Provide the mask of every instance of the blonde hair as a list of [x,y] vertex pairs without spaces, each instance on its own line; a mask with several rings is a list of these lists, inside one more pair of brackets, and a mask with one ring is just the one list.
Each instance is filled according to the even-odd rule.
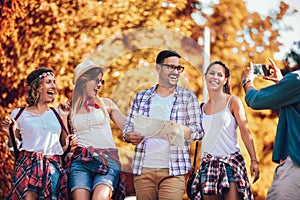
[[[75,87],[73,91],[72,98],[72,109],[71,120],[73,124],[74,122],[74,114],[76,114],[80,108],[84,106],[85,102],[88,97],[85,91],[85,87],[87,82],[93,80],[97,78],[99,74],[102,74],[103,76],[104,70],[102,67],[94,67],[86,72],[80,76],[76,82]],[[97,97],[93,100],[100,105],[100,108],[103,112],[106,117],[106,113],[105,106],[100,97],[99,96],[95,96]]]

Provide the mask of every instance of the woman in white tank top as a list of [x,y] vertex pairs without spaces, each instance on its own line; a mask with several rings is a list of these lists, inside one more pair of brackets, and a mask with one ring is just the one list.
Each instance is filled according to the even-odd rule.
[[205,79],[209,95],[209,101],[202,106],[203,117],[202,122],[204,131],[204,135],[202,143],[202,150],[201,154],[202,158],[201,164],[199,172],[201,176],[200,180],[202,197],[206,200],[213,199],[238,200],[239,199],[253,199],[253,195],[250,186],[243,157],[240,153],[240,150],[237,141],[237,127],[239,127],[242,139],[251,159],[250,171],[254,178],[254,183],[259,177],[259,169],[252,137],[248,128],[248,124],[242,103],[238,97],[231,95],[230,80],[230,74],[229,70],[224,63],[217,61],[210,64],[205,74]]
[[99,98],[98,92],[104,82],[103,77],[104,68],[98,66],[90,60],[86,60],[75,68],[74,73],[74,81],[75,87],[72,96],[72,107],[71,120],[74,134],[76,134],[78,139],[78,146],[75,150],[71,159],[69,187],[74,200],[105,199],[124,199],[125,195],[124,188],[124,181],[121,170],[121,165],[119,160],[118,151],[114,141],[110,124],[110,119],[122,130],[125,124],[125,117],[113,101],[107,98]]

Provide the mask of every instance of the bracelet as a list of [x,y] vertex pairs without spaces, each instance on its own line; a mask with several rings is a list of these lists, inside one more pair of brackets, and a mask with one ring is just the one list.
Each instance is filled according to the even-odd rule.
[[260,163],[256,160],[258,159],[251,159],[251,161],[256,162],[258,164]]
[[245,85],[246,84],[252,80],[249,78],[244,78],[241,83],[244,88]]

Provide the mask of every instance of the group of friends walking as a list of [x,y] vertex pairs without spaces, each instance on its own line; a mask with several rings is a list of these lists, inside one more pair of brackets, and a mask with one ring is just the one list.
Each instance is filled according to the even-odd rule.
[[[7,134],[14,133],[7,142],[7,147],[16,154],[12,186],[8,199],[55,199],[93,200],[100,199],[124,199],[126,195],[123,172],[110,123],[112,121],[121,129],[124,141],[135,145],[132,167],[133,179],[137,200],[183,199],[186,186],[186,176],[192,168],[190,157],[190,145],[192,141],[202,141],[201,155],[201,161],[197,185],[198,190],[193,198],[208,200],[223,199],[227,200],[254,199],[247,172],[253,176],[253,183],[259,179],[259,164],[244,108],[241,100],[231,93],[231,77],[229,68],[222,61],[214,61],[208,66],[204,76],[209,97],[206,102],[200,103],[194,93],[177,85],[184,68],[181,64],[181,56],[174,50],[163,50],[157,55],[155,68],[158,75],[158,83],[150,88],[137,92],[132,101],[127,118],[111,99],[101,97],[97,94],[104,83],[103,76],[105,69],[86,59],[74,69],[72,100],[68,103],[60,103],[57,109],[49,106],[55,99],[56,87],[54,70],[47,68],[38,68],[29,74],[26,81],[28,87],[27,106],[13,110],[10,117],[1,122],[1,131]],[[300,199],[300,155],[298,150],[300,143],[300,46],[297,51],[292,51],[294,63],[287,59],[283,62],[288,73],[284,76],[274,62],[270,58],[271,75],[263,77],[276,83],[259,90],[253,84],[254,79],[252,66],[246,66],[241,75],[242,85],[246,94],[245,101],[252,109],[279,109],[279,120],[273,152],[273,161],[279,164],[275,171],[272,185],[266,199]],[[185,144],[180,147],[161,138],[145,138],[142,133],[135,131],[134,120],[136,115],[142,115],[151,119],[168,120],[185,127],[182,132]],[[239,131],[250,158],[250,166],[248,171],[237,140]]]

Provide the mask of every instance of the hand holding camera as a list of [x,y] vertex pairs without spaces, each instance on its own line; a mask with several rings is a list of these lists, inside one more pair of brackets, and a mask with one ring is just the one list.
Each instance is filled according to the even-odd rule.
[[[261,72],[260,75],[256,74],[258,76],[263,76],[264,79],[272,81],[276,83],[282,79],[283,77],[280,70],[276,65],[274,61],[270,58],[269,59],[270,65],[263,65],[258,69],[256,70]],[[255,68],[254,71],[255,73]],[[258,71],[257,73],[259,73]]]
[[242,80],[241,84],[242,84],[243,88],[247,82],[253,82],[254,78],[258,76],[260,76],[264,78],[266,80],[270,80],[276,83],[280,81],[283,77],[280,70],[271,58],[269,58],[270,65],[264,64],[254,64],[251,62],[250,61],[250,65],[243,71],[241,76]]
[[277,83],[279,81],[283,78],[283,77],[280,70],[276,65],[272,59],[270,57],[269,59],[270,65],[266,64],[252,64],[254,63],[250,62],[250,68],[253,69],[253,72],[255,76],[262,76],[264,79],[269,80],[270,80]]
[[263,64],[255,64],[251,62],[250,63],[250,67],[254,69],[253,70],[254,75],[259,76],[264,76],[262,77],[269,76],[271,75],[270,66],[271,65]]

